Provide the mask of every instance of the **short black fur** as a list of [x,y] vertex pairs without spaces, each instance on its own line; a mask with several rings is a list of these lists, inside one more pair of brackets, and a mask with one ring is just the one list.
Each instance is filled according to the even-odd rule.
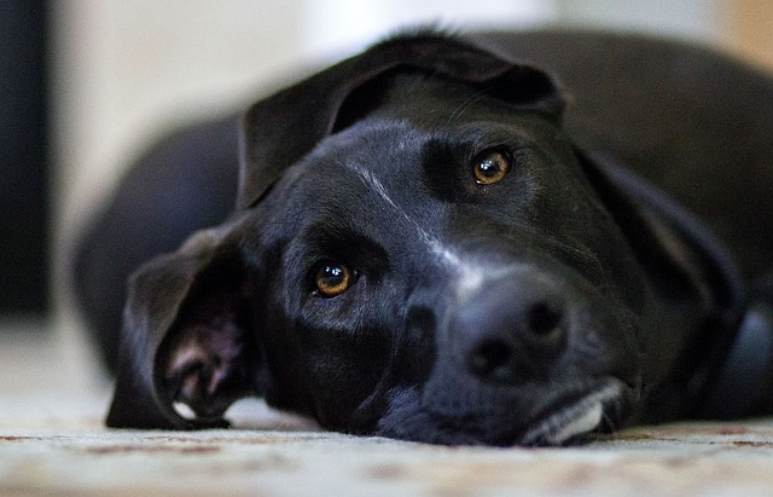
[[[773,212],[770,196],[715,200],[726,208],[722,215],[693,192],[694,165],[702,161],[701,184],[717,192],[713,178],[729,191],[761,192],[756,182],[773,189],[770,140],[755,140],[759,156],[749,157],[748,141],[773,132],[773,83],[768,77],[695,48],[639,38],[587,33],[524,33],[477,35],[488,51],[460,38],[424,32],[392,38],[253,105],[242,118],[236,210],[218,226],[196,233],[177,250],[158,257],[160,246],[143,252],[149,260],[132,276],[125,313],[116,393],[107,423],[114,427],[187,428],[222,426],[226,407],[242,396],[263,396],[269,404],[307,415],[328,429],[444,444],[542,445],[568,443],[593,431],[610,431],[632,423],[721,414],[709,408],[719,377],[748,307],[770,306],[770,283],[745,293],[746,281],[770,266],[773,244],[764,214]],[[671,141],[637,115],[629,116],[630,108],[668,114],[673,94],[711,94],[706,78],[685,77],[689,67],[699,72],[710,62],[733,83],[738,108],[753,107],[759,115],[726,117],[757,125],[741,143],[709,124],[679,130],[681,141]],[[91,232],[80,255],[81,293],[89,309],[101,274],[88,255],[113,250],[100,230]],[[322,297],[315,287],[316,267],[331,261],[351,268],[351,287],[335,297]],[[141,165],[99,225],[120,231],[126,199],[135,197],[149,170]],[[759,373],[760,388],[753,402],[726,400],[732,416],[764,412],[773,396],[761,387],[772,383],[770,368]],[[475,161],[493,152],[508,161],[510,171],[493,185],[476,182]],[[219,161],[187,162],[233,183],[238,162],[229,141]],[[735,163],[710,160],[703,147],[740,148],[745,160]],[[198,130],[222,145],[231,122]],[[749,211],[744,202],[758,203],[758,221],[726,222]],[[714,109],[692,109],[691,120],[714,116]],[[611,78],[605,64],[625,69],[626,78]],[[653,77],[647,74],[659,61],[667,67]],[[188,404],[196,416],[183,416],[178,404]],[[198,227],[199,214],[179,225]],[[663,134],[679,123],[662,120]],[[658,150],[642,150],[644,143],[660,143]],[[143,236],[152,239],[156,230],[149,225]],[[566,92],[572,93],[573,105],[566,109]],[[631,60],[619,47],[630,47]]]

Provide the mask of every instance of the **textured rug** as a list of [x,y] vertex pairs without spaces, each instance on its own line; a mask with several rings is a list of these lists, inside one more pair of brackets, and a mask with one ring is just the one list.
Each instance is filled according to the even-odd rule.
[[360,438],[312,430],[301,420],[279,415],[256,403],[241,405],[233,414],[241,429],[194,432],[165,432],[106,430],[100,424],[110,391],[91,379],[74,377],[48,342],[17,339],[0,341],[0,496],[284,496],[291,497],[404,496],[408,497],[527,496],[734,496],[773,495],[773,419],[736,423],[691,423],[632,429],[576,448],[538,449],[446,448],[374,438]]

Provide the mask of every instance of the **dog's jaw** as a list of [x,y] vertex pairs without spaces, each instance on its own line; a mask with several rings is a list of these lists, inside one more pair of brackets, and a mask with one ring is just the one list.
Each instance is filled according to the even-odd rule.
[[621,396],[621,387],[618,381],[612,380],[583,398],[551,415],[542,421],[523,436],[521,443],[525,445],[559,445],[573,438],[590,432],[598,427],[602,420],[605,404]]

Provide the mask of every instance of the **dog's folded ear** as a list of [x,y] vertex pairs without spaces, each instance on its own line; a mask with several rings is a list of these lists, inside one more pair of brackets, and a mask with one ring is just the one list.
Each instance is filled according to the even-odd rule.
[[576,149],[576,154],[588,178],[620,228],[645,271],[659,290],[675,301],[691,301],[694,309],[701,309],[707,330],[691,343],[687,343],[682,366],[691,378],[692,393],[699,399],[712,380],[712,375],[721,369],[715,366],[721,362],[732,341],[743,314],[745,296],[741,277],[732,259],[719,241],[696,217],[658,189],[608,157]]
[[502,59],[489,52],[452,38],[439,35],[426,34],[394,38],[376,45],[360,55],[346,60],[274,95],[253,105],[243,117],[241,139],[239,188],[237,202],[237,210],[253,206],[287,168],[309,152],[316,144],[334,129],[338,112],[351,93],[371,80],[389,71],[418,70],[428,74],[460,81],[473,86],[477,94],[485,94],[495,97],[516,108],[538,112],[558,120],[565,104],[556,85],[549,75],[536,68]]
[[[238,398],[255,393],[253,372],[260,367],[253,336],[249,332],[244,303],[249,293],[249,272],[244,268],[239,255],[239,220],[218,228],[202,231],[194,235],[176,252],[157,257],[141,267],[131,278],[127,304],[125,308],[119,369],[115,393],[106,424],[113,427],[152,428],[195,428],[221,426],[226,424],[222,416],[228,406]],[[182,416],[178,404],[186,404],[194,415]]]

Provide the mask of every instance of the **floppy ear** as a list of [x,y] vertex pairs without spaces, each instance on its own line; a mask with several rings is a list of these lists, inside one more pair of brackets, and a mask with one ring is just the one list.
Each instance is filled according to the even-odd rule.
[[540,112],[557,120],[563,108],[563,101],[555,83],[547,74],[533,67],[504,60],[488,52],[457,40],[439,35],[426,34],[392,39],[376,45],[360,55],[346,60],[304,81],[252,106],[243,117],[240,149],[240,175],[237,210],[253,206],[287,168],[309,152],[316,144],[333,130],[338,111],[351,93],[370,80],[392,70],[418,70],[468,83],[477,91],[496,97],[518,108]]
[[[687,343],[679,363],[689,378],[689,388],[697,403],[704,398],[714,382],[735,335],[744,312],[745,296],[741,278],[735,265],[722,245],[696,217],[677,204],[654,186],[609,159],[598,154],[590,154],[577,149],[576,154],[587,176],[618,225],[650,278],[674,299],[689,298],[700,302],[706,330],[692,343]],[[701,412],[702,407],[698,405],[696,412]]]
[[[125,308],[119,369],[114,397],[107,419],[107,425],[113,427],[152,428],[193,428],[225,426],[222,415],[231,403],[241,397],[256,393],[254,374],[259,362],[245,313],[245,302],[249,296],[248,273],[239,255],[240,222],[236,221],[222,227],[199,232],[189,239],[177,252],[161,256],[142,266],[131,278],[127,304]],[[180,415],[173,405],[178,402],[186,404],[196,416],[189,419]]]

